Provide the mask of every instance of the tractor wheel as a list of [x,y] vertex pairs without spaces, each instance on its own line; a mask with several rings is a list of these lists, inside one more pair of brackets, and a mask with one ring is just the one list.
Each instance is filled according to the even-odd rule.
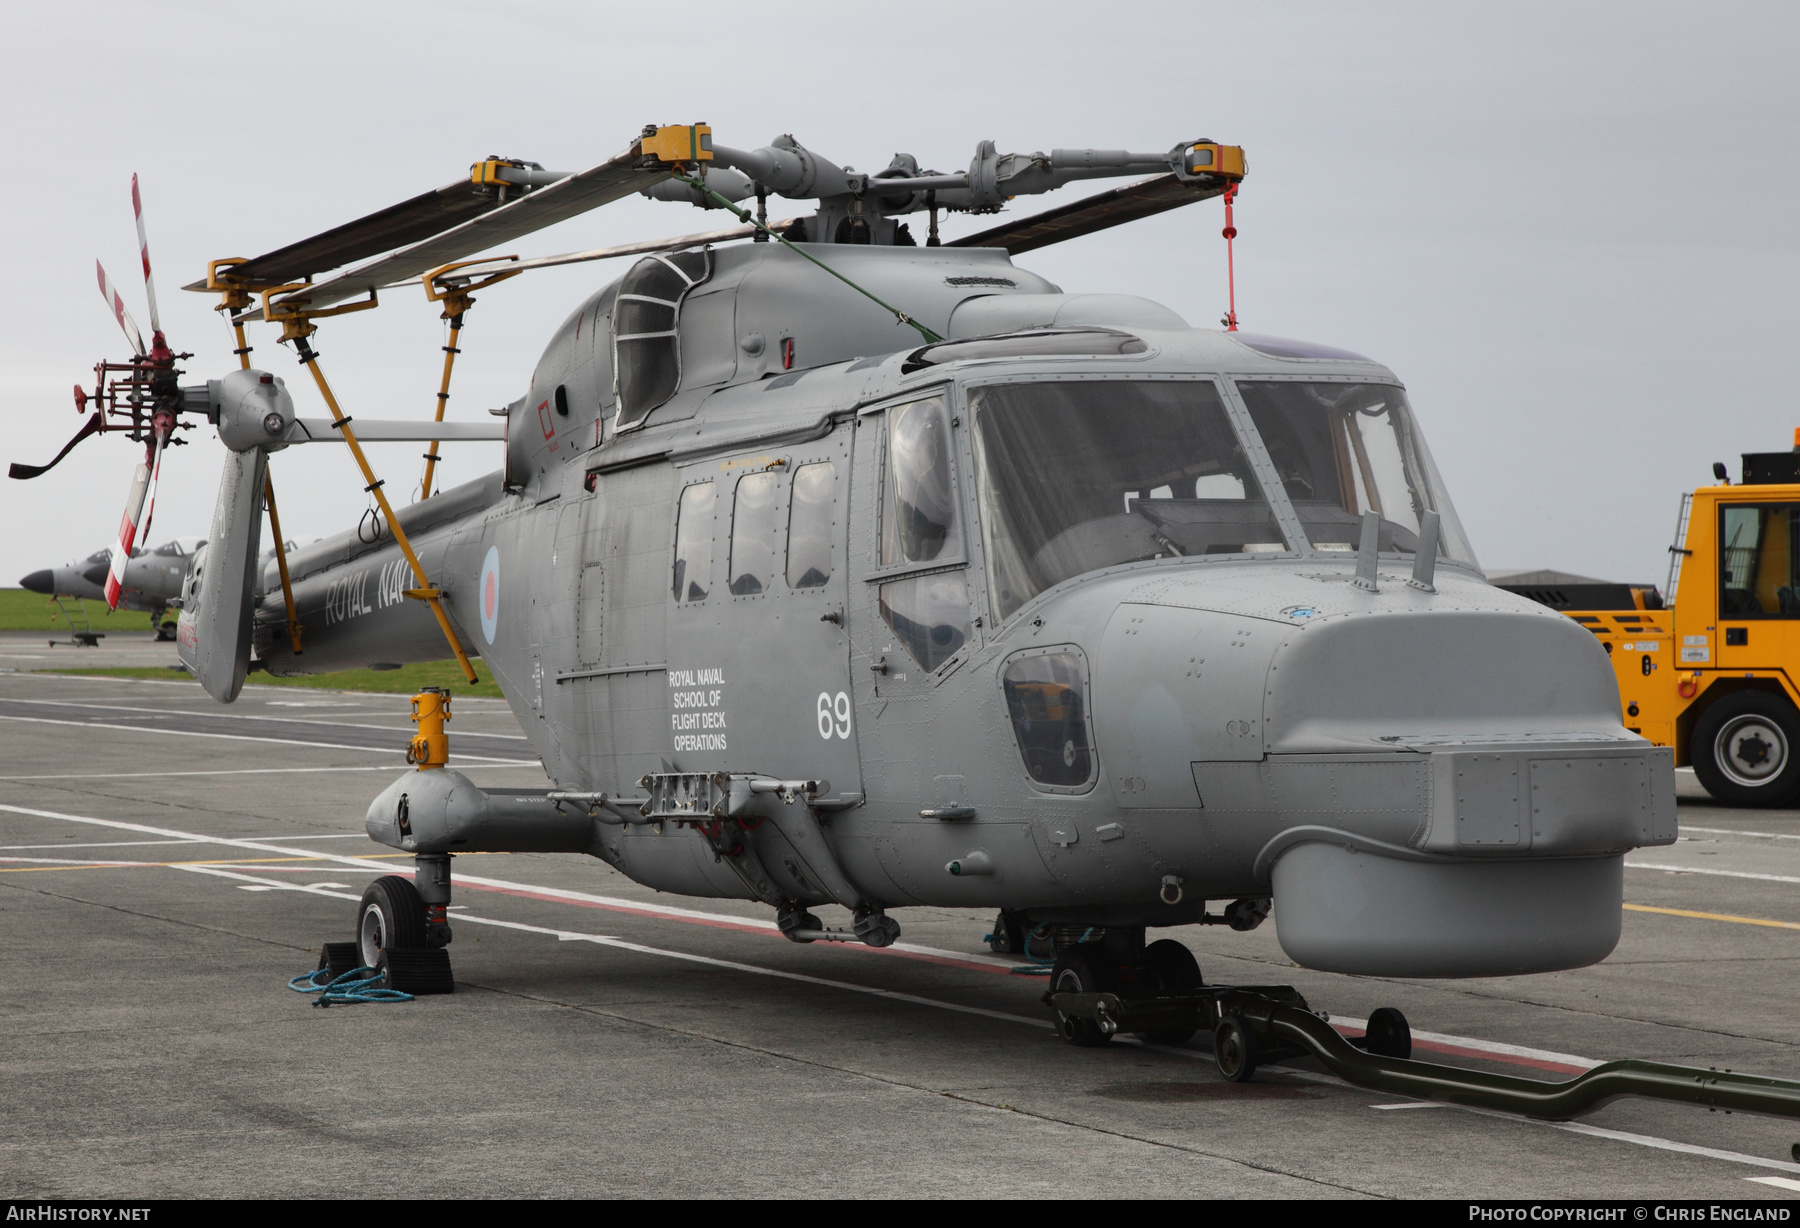
[[1690,740],[1690,758],[1700,784],[1717,800],[1739,806],[1772,807],[1788,803],[1800,789],[1800,716],[1786,698],[1761,691],[1739,691],[1720,698],[1696,720]]
[[1249,1082],[1257,1068],[1259,1047],[1255,1036],[1241,1016],[1233,1014],[1222,1018],[1215,1031],[1215,1061],[1222,1076],[1230,1082]]
[[1365,1051],[1373,1055],[1401,1059],[1410,1059],[1412,1044],[1410,1027],[1404,1015],[1397,1008],[1383,1007],[1372,1012],[1368,1019],[1365,1030]]
[[411,880],[395,876],[384,876],[374,880],[364,892],[358,912],[356,935],[359,956],[364,966],[377,967],[381,965],[384,951],[390,948],[423,948],[426,944],[424,904]]

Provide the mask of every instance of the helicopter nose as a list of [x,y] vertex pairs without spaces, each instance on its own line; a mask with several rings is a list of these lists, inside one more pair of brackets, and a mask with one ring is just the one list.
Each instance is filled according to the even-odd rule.
[[103,586],[107,578],[109,570],[109,563],[102,562],[93,565],[84,570],[81,574],[87,582],[96,586]]
[[47,595],[52,593],[54,588],[54,573],[50,570],[40,570],[24,576],[20,582],[22,588],[28,591]]

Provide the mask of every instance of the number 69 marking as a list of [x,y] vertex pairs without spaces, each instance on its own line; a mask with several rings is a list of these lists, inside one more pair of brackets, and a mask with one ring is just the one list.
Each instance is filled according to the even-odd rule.
[[829,740],[834,734],[839,738],[848,739],[851,728],[851,702],[847,693],[839,691],[834,698],[829,692],[821,692],[818,697],[816,710],[818,730],[822,739]]

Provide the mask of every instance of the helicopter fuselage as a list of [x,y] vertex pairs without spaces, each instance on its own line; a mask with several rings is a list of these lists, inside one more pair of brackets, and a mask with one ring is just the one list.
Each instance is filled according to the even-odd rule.
[[[482,793],[452,770],[408,773],[370,807],[375,839],[422,853],[546,847],[588,852],[658,890],[799,904],[995,906],[1031,922],[1124,927],[1193,923],[1213,900],[1275,900],[1282,944],[1307,966],[1384,975],[1489,975],[1579,966],[1605,957],[1617,941],[1624,851],[1675,839],[1671,759],[1622,727],[1613,675],[1593,638],[1564,618],[1485,583],[1391,370],[1342,351],[1191,329],[1168,309],[1124,295],[1067,295],[991,250],[817,247],[817,254],[949,340],[935,347],[778,245],[723,248],[681,298],[669,353],[647,353],[617,316],[633,298],[631,275],[591,297],[560,329],[508,417],[505,469],[405,509],[401,518],[468,651],[486,660],[558,790],[584,802]],[[306,651],[292,654],[272,566],[262,578],[254,647],[274,674],[442,658],[444,642],[391,535],[321,541],[290,558]],[[642,409],[657,361],[675,364],[668,396]],[[1415,569],[1428,511],[1440,537],[1434,566]],[[1380,533],[1358,545],[1367,512]]]

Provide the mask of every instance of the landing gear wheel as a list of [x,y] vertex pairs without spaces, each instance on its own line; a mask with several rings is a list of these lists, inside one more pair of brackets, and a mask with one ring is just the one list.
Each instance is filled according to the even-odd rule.
[[1410,1027],[1405,1017],[1398,1009],[1383,1007],[1371,1012],[1365,1028],[1365,1051],[1377,1056],[1404,1059],[1410,1059],[1412,1047]]
[[1800,789],[1800,715],[1785,698],[1760,691],[1740,691],[1721,698],[1702,714],[1693,727],[1689,756],[1700,784],[1716,799],[1733,805],[1765,807],[1785,805]]
[[1254,1034],[1241,1016],[1233,1014],[1222,1018],[1215,1031],[1215,1061],[1222,1076],[1230,1082],[1249,1082],[1258,1065],[1259,1047]]
[[996,916],[987,940],[991,951],[998,955],[1023,955],[1025,947],[1025,930],[1022,924],[1003,910]]
[[375,968],[381,965],[384,951],[390,948],[423,948],[426,940],[423,900],[410,880],[396,876],[383,876],[373,881],[365,891],[359,907],[356,934],[359,956],[363,965]]
[[[1097,944],[1084,944],[1066,949],[1057,957],[1050,976],[1052,992],[1094,993],[1105,992],[1111,988],[1110,965],[1099,956]],[[1094,1021],[1072,1017],[1058,1012],[1058,1029],[1066,1041],[1079,1047],[1097,1047],[1111,1042],[1112,1034],[1104,1031]]]
[[[1197,989],[1203,985],[1202,975],[1194,956],[1182,943],[1171,939],[1162,939],[1148,945],[1144,952],[1144,963],[1158,987],[1164,991]],[[1140,1034],[1147,1042],[1165,1045],[1181,1045],[1191,1039],[1197,1029],[1148,1031]]]

